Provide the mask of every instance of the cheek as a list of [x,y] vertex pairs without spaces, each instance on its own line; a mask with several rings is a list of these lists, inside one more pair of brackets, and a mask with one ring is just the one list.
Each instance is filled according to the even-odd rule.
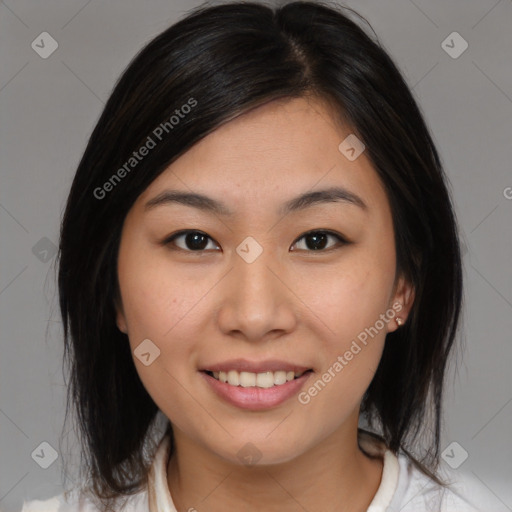
[[[183,410],[181,388],[190,388],[190,380],[194,373],[191,369],[194,364],[193,353],[194,335],[191,331],[191,319],[196,321],[201,313],[207,317],[202,309],[200,302],[202,286],[176,271],[166,261],[165,257],[158,257],[135,247],[130,251],[128,245],[125,252],[120,254],[118,270],[124,313],[128,330],[129,341],[137,371],[145,387],[157,405],[168,414],[174,410]],[[151,340],[150,346],[157,356],[147,367],[142,359],[137,359],[137,349],[145,339]]]
[[[194,376],[193,365],[194,336],[191,329],[200,314],[207,316],[201,306],[201,296],[209,289],[198,285],[198,281],[184,275],[168,264],[165,257],[157,257],[136,247],[130,248],[126,245],[126,251],[121,254],[118,265],[120,286],[130,345],[133,354],[135,366],[143,385],[159,408],[178,425],[185,427],[188,421],[184,412],[190,409],[190,396],[182,389],[191,389]],[[137,358],[136,349],[147,338],[159,349],[158,356],[147,366]]]
[[[390,308],[388,303],[394,279],[394,250],[378,252],[371,246],[364,250],[355,250],[342,259],[339,264],[328,273],[318,270],[316,274],[306,274],[309,286],[304,296],[308,296],[308,303],[329,329],[323,329],[322,346],[320,351],[321,368],[316,379],[306,391],[305,400],[310,400],[311,414],[315,413],[322,418],[330,417],[333,426],[343,419],[343,415],[357,406],[373,378],[381,358],[387,332],[387,322],[380,318]],[[339,408],[332,409],[332,404],[339,404]],[[325,428],[332,424],[327,421]]]
[[388,301],[394,278],[394,268],[393,261],[376,255],[370,251],[363,251],[355,250],[341,259],[339,264],[328,269],[317,267],[303,273],[301,289],[300,293],[308,307],[319,316],[328,329],[329,336],[334,344],[340,344],[344,340],[351,339],[364,329],[374,324],[379,317],[388,307]]
[[181,321],[198,310],[197,306],[201,299],[208,289],[207,282],[203,286],[196,276],[185,274],[175,265],[171,265],[164,253],[136,248],[131,249],[127,247],[126,252],[119,258],[119,279],[124,310],[129,332],[134,338],[145,337],[153,337],[163,342],[167,339],[176,337],[185,323]]
[[315,377],[304,390],[301,401],[310,418],[318,418],[317,422],[307,427],[310,435],[316,435],[315,429],[321,428],[325,435],[337,428],[360,403],[365,392],[373,379],[381,358],[387,331],[387,323],[382,321],[380,316],[388,311],[387,302],[393,276],[385,278],[375,266],[374,260],[359,258],[357,264],[350,264],[350,271],[340,272],[325,281],[324,294],[317,293],[315,311],[319,311],[323,322],[329,327],[327,334],[321,341],[322,345],[319,350],[321,365]]

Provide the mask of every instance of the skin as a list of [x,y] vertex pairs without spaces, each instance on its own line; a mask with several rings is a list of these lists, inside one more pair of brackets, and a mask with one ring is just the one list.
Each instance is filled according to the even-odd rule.
[[[354,339],[396,303],[401,303],[400,319],[406,320],[414,295],[409,283],[397,276],[392,217],[383,185],[364,152],[351,162],[337,148],[352,131],[330,117],[333,110],[315,97],[272,101],[224,124],[180,157],[142,192],[125,219],[119,252],[118,273],[122,302],[118,308],[117,326],[128,335],[132,351],[147,337],[160,348],[160,356],[147,367],[134,357],[135,366],[146,389],[172,424],[177,448],[167,467],[169,490],[178,509],[269,511],[361,511],[367,508],[378,489],[382,474],[382,459],[371,460],[357,446],[357,427],[361,400],[378,366],[387,333],[397,328],[394,318],[305,406],[295,396],[276,407],[259,412],[240,409],[216,396],[197,369],[234,358],[285,360],[314,369],[303,389],[307,390],[348,349]],[[361,197],[368,210],[347,202],[324,202],[283,216],[276,212],[282,203],[303,193],[340,185]],[[234,212],[232,219],[181,204],[164,204],[145,211],[145,203],[166,189],[202,193],[220,201]],[[202,252],[194,251],[183,236],[166,245],[162,242],[171,234],[186,229],[207,233]],[[345,244],[330,236],[325,240],[325,249],[313,250],[304,232],[319,229],[334,231],[351,242]],[[264,248],[262,254],[250,265],[235,250],[250,235]],[[249,441],[261,452],[261,458],[254,466],[245,466],[236,454]]]

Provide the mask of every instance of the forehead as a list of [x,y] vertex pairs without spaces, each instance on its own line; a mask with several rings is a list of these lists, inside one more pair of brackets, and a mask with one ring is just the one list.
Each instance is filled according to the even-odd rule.
[[282,203],[305,192],[340,186],[362,197],[369,207],[386,207],[387,199],[381,182],[364,151],[354,160],[349,160],[339,146],[348,138],[350,142],[354,136],[349,126],[344,126],[324,101],[308,98],[286,99],[273,101],[243,114],[219,127],[192,147],[151,183],[139,200],[144,203],[167,188],[199,193],[220,199],[232,210],[241,212],[248,208],[263,207],[271,203]]

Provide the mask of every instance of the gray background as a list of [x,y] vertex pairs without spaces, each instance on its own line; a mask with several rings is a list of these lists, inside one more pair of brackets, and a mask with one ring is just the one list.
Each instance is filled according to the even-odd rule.
[[[193,1],[34,1],[0,1],[0,116],[1,186],[0,193],[1,251],[0,297],[1,333],[0,370],[0,510],[19,510],[22,499],[47,498],[61,492],[61,455],[47,470],[40,467],[30,455],[44,441],[59,451],[65,388],[61,369],[62,343],[54,280],[54,247],[58,242],[59,222],[74,172],[89,135],[118,76],[141,46],[201,2]],[[367,18],[411,85],[432,131],[450,179],[465,247],[466,306],[460,340],[466,350],[449,375],[446,402],[446,423],[442,449],[457,441],[451,459],[459,459],[467,450],[468,458],[456,471],[473,475],[486,495],[490,511],[512,510],[512,378],[510,368],[512,357],[512,171],[512,62],[512,0],[473,0],[366,0],[344,2]],[[45,30],[58,42],[58,49],[46,59],[41,58],[30,45]],[[455,30],[470,44],[467,50],[455,59],[446,52],[442,43]],[[447,40],[458,51],[461,42]]]

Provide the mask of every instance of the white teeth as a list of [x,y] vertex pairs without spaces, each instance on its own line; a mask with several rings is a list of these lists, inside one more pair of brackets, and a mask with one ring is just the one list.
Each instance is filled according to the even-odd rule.
[[256,386],[256,374],[247,372],[240,372],[239,377],[239,382],[240,386],[245,387],[251,387]]
[[250,387],[269,388],[276,386],[282,385],[291,380],[302,375],[302,372],[296,374],[292,371],[280,371],[270,372],[272,371],[258,373],[246,372],[245,371],[239,372],[235,370],[230,370],[227,372],[222,371],[218,372],[213,372],[213,377],[220,381],[233,386]]
[[274,379],[273,372],[267,372],[263,373],[258,373],[256,379],[256,384],[258,387],[265,388],[269,388],[274,386]]
[[240,383],[239,373],[236,371],[232,370],[230,371],[229,371],[227,375],[228,379],[227,380],[229,384],[234,386],[238,386]]
[[274,372],[274,383],[277,385],[281,385],[287,382],[287,373],[284,371],[278,371]]

